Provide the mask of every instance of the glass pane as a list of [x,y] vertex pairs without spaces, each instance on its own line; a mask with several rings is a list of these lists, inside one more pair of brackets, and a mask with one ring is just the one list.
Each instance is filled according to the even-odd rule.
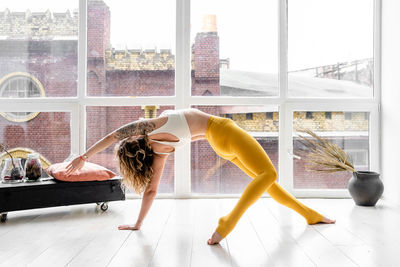
[[[47,159],[49,163],[57,163],[62,162],[70,155],[71,141],[71,114],[68,112],[27,112],[23,115],[30,114],[28,118],[18,121],[14,119],[16,115],[9,116],[10,113],[0,113],[0,143],[4,144],[9,152],[15,151],[16,155],[25,155],[32,150],[38,153],[42,156]],[[3,156],[8,157],[2,152],[0,152]]]
[[17,1],[0,1],[0,98],[26,98],[49,97],[69,97],[77,95],[78,25],[78,1],[45,1],[41,0],[32,1],[15,0]]
[[373,89],[373,0],[288,0],[288,72],[289,92],[290,96],[299,97],[373,97]]
[[279,95],[278,84],[278,35],[277,30],[278,14],[277,1],[251,0],[247,2],[223,0],[218,1],[208,0],[192,0],[191,5],[191,33],[192,55],[192,95],[199,96],[275,96]]
[[[353,161],[355,169],[361,171],[369,170],[370,165],[369,158],[369,112],[335,112],[294,112],[293,117],[293,123],[294,129],[309,129],[324,139],[337,145],[346,151]],[[348,181],[352,176],[351,172],[338,172],[330,174],[307,170],[305,159],[307,152],[306,148],[299,140],[298,134],[308,136],[303,133],[295,132],[293,139],[294,155],[304,155],[300,158],[294,157],[294,188],[339,189],[347,188]]]
[[87,95],[92,96],[168,96],[174,95],[175,57],[175,0],[116,1],[108,0],[102,1],[88,0],[88,31],[87,36],[88,40],[87,77]]
[[[191,143],[191,189],[193,193],[218,194],[228,194],[241,193],[251,180],[251,178],[232,163],[221,158],[217,155],[206,140],[201,140]],[[279,118],[277,110],[269,107],[261,106],[193,106],[210,114],[222,117],[230,118],[242,128],[251,134],[261,145],[267,153],[278,172],[278,136]]]
[[[87,108],[86,143],[88,148],[109,133],[123,125],[139,119],[140,118],[153,118],[158,116],[163,111],[167,109],[174,109],[174,106],[158,106],[114,107],[106,107],[92,106]],[[160,193],[174,193],[174,154],[171,154],[167,160],[159,188]],[[90,161],[101,165],[119,174],[114,154],[116,144],[95,155],[90,158]]]

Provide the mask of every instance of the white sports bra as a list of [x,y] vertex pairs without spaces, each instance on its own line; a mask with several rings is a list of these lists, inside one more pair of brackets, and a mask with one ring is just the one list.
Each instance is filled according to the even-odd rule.
[[[165,124],[148,134],[149,136],[160,133],[168,133],[177,137],[180,141],[173,142],[152,140],[152,141],[177,148],[191,142],[191,135],[189,127],[186,119],[184,115],[184,110],[166,110],[159,115],[161,116],[166,115],[168,118]],[[163,153],[165,152],[154,152],[157,154],[169,154],[173,152]]]

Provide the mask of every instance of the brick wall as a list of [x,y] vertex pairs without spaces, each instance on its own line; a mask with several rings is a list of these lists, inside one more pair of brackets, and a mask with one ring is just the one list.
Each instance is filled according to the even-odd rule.
[[11,40],[9,41],[0,41],[0,48],[2,52],[0,52],[0,78],[15,72],[22,72],[29,73],[40,81],[44,88],[46,96],[51,97],[76,96],[77,92],[77,41],[68,41],[63,43],[59,41],[32,41],[30,42]]
[[169,96],[174,95],[175,81],[174,77],[175,73],[174,70],[167,70],[163,71],[107,71],[106,84],[106,91],[105,95],[122,96]]
[[204,32],[196,34],[195,42],[192,48],[192,53],[193,61],[192,66],[194,71],[192,71],[192,95],[208,95],[219,96],[220,94],[219,77],[220,79],[219,64],[219,38],[216,32]]
[[24,123],[18,122],[12,122],[0,116],[0,143],[4,143],[8,148],[23,147],[32,149],[40,153],[52,162],[62,162],[70,153],[71,132],[70,123],[70,114],[62,112],[40,112],[37,116],[28,122]]
[[331,112],[331,119],[326,118],[325,112],[312,112],[312,118],[307,119],[306,112],[294,112],[294,129],[299,128],[308,128],[314,131],[369,131],[369,120],[366,116],[365,112],[348,112],[349,118],[350,119],[346,119],[344,112]]
[[88,45],[87,60],[88,75],[87,80],[88,95],[104,95],[106,88],[106,84],[105,51],[111,46],[110,41],[110,11],[108,6],[102,1],[88,1],[87,38]]
[[110,11],[107,5],[102,1],[88,1],[88,14],[87,27],[88,35],[87,33],[88,43],[88,58],[99,58],[97,57],[104,58],[105,52],[108,47],[110,47]]

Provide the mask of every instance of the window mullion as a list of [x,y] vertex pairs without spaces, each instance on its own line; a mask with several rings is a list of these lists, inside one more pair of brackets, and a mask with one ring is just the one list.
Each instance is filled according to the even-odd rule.
[[374,42],[373,48],[374,70],[374,80],[373,87],[374,93],[373,93],[375,102],[380,104],[381,94],[381,9],[382,11],[381,4],[381,0],[374,0],[374,21],[373,28],[374,26],[373,34],[374,38],[373,42]]
[[[182,0],[176,0],[176,50],[175,73],[175,94],[176,98],[175,107],[178,109],[190,107],[190,91],[191,87],[190,64],[190,1]],[[191,179],[190,171],[191,167],[190,162],[190,145],[186,145],[185,147],[175,152],[175,197],[186,197],[190,195],[191,185],[190,183]]]
[[280,184],[289,191],[293,191],[293,163],[291,154],[289,153],[292,149],[292,118],[287,100],[288,96],[288,77],[287,73],[288,65],[288,33],[287,0],[279,0],[278,10],[279,16],[278,15],[279,23],[278,21],[279,46],[279,85],[281,105],[279,107],[279,181]]
[[382,0],[374,0],[374,49],[373,53],[374,61],[374,98],[376,105],[376,109],[371,115],[370,119],[371,119],[370,129],[371,135],[370,143],[371,153],[370,152],[371,169],[380,172],[381,162],[381,145],[380,147],[381,133],[380,131],[381,127],[381,59],[382,55],[381,50],[381,42],[382,20]]
[[288,31],[287,0],[279,0],[278,11],[279,14],[278,19],[278,42],[279,42],[278,46],[279,52],[278,51],[279,61],[278,59],[279,65],[279,87],[280,97],[284,102],[287,98],[288,92],[288,80],[287,76],[288,64]]
[[84,101],[86,97],[87,57],[87,0],[79,0],[79,18],[78,41],[78,78],[77,99],[77,103],[74,110],[78,117],[72,116],[72,125],[76,125],[75,119],[79,119],[78,126],[78,131],[72,131],[71,135],[72,141],[72,147],[71,152],[74,153],[79,154],[84,152],[86,147],[86,117]]
[[370,136],[369,144],[370,150],[369,156],[370,166],[370,170],[375,171],[379,173],[381,172],[380,167],[380,154],[381,156],[380,144],[379,139],[380,141],[380,116],[379,111],[378,104],[372,107],[370,113],[370,128],[369,126]]

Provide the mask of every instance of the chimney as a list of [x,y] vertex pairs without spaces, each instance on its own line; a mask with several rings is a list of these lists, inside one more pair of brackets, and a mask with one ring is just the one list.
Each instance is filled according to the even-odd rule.
[[206,15],[203,17],[203,21],[202,32],[217,32],[216,19],[216,15],[214,14],[208,14],[210,15]]
[[196,35],[192,53],[192,63],[193,69],[192,76],[193,86],[192,95],[220,95],[219,78],[219,67],[220,63],[219,54],[219,38],[217,33],[216,20],[216,15],[206,15],[203,19],[203,23],[202,32],[198,32]]
[[88,0],[88,19],[87,24],[88,52],[88,58],[104,58],[105,54],[105,50],[110,47],[110,12],[109,8],[103,0]]
[[88,58],[87,61],[88,75],[87,79],[88,91],[88,95],[102,95],[106,94],[106,81],[105,58],[106,51],[110,46],[110,12],[109,8],[103,0],[87,0],[87,13],[88,17],[87,24],[87,54]]

